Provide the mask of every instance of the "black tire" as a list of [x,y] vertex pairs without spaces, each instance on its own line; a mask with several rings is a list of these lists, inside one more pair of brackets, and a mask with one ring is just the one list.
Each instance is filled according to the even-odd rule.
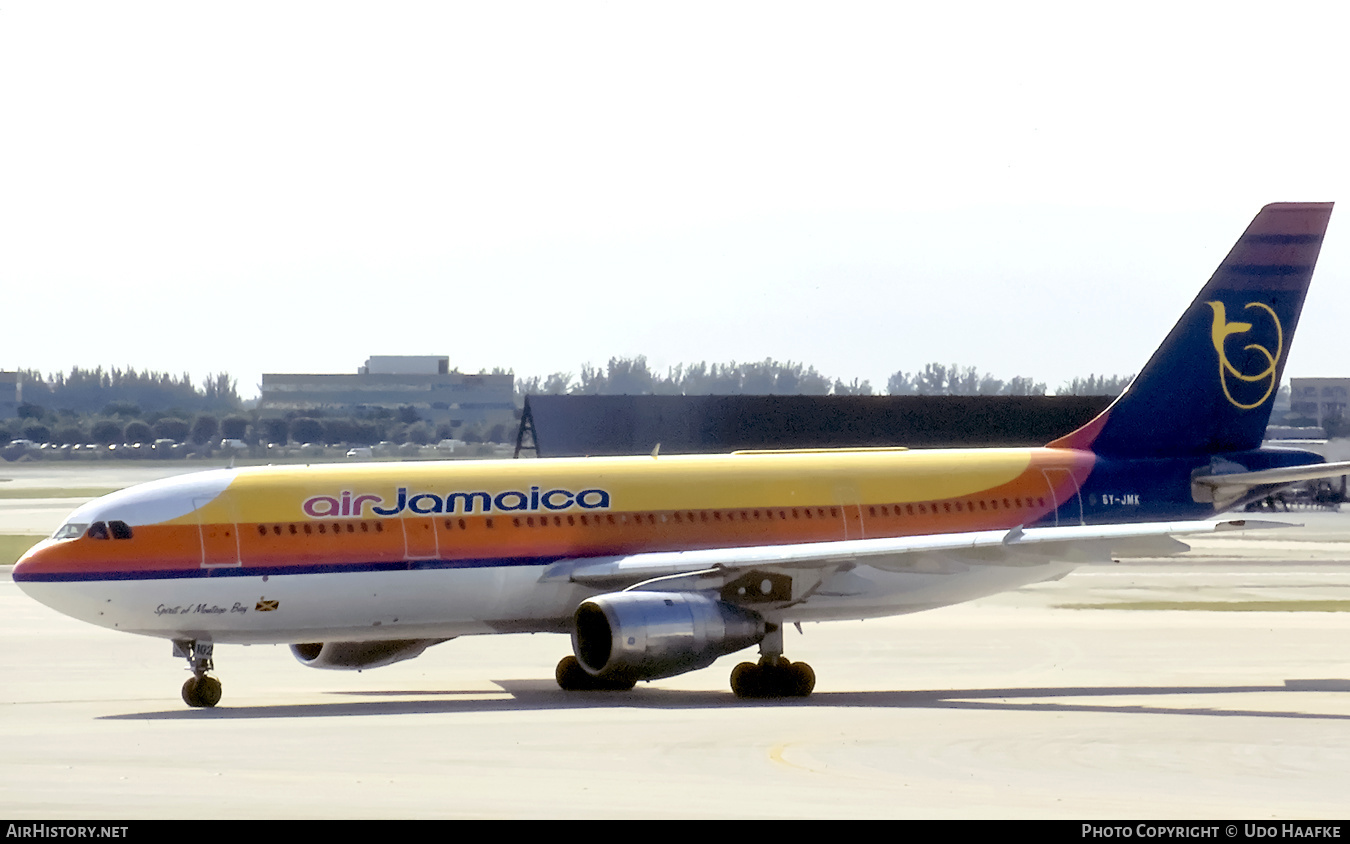
[[187,679],[183,685],[181,691],[182,699],[188,706],[196,708],[203,705],[199,702],[198,693],[199,679],[194,676]]
[[198,698],[201,702],[200,705],[207,708],[214,707],[219,703],[222,697],[222,685],[218,679],[210,676],[201,678],[197,691]]
[[816,677],[813,670],[809,664],[802,662],[798,662],[791,665],[791,695],[799,697],[808,697],[812,692],[816,682]]
[[555,679],[559,687],[565,691],[581,691],[593,688],[590,675],[586,673],[575,656],[567,656],[559,662],[555,671]]
[[200,677],[192,676],[184,683],[181,690],[182,698],[187,705],[194,708],[208,708],[216,706],[222,698],[222,688],[219,680],[212,677]]
[[732,691],[738,698],[747,699],[753,699],[763,697],[765,671],[761,667],[749,662],[739,663],[733,670],[730,679]]
[[596,677],[586,672],[575,656],[567,656],[560,661],[555,671],[555,678],[560,688],[566,691],[630,691],[636,684],[636,680],[623,677]]

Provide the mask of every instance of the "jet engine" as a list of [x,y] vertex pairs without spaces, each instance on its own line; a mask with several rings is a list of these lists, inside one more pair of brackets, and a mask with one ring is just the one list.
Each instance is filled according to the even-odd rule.
[[718,658],[758,643],[766,635],[766,622],[759,614],[699,593],[633,591],[601,595],[583,602],[574,615],[573,649],[584,671],[595,677],[631,680],[650,680],[677,675],[708,666]]
[[421,655],[429,647],[449,639],[413,639],[361,642],[337,642],[292,644],[290,648],[294,656],[304,665],[315,668],[338,670],[360,670],[385,666]]

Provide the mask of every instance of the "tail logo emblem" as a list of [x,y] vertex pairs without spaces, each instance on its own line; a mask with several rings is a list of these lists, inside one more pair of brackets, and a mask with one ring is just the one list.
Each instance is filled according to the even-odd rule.
[[[1244,306],[1244,311],[1254,309],[1267,315],[1274,328],[1275,346],[1274,352],[1267,346],[1252,342],[1242,347],[1250,360],[1255,357],[1258,371],[1245,373],[1230,362],[1226,349],[1227,339],[1233,335],[1245,334],[1253,330],[1252,322],[1228,322],[1224,304],[1219,301],[1206,302],[1213,309],[1212,341],[1218,355],[1220,384],[1227,399],[1233,406],[1245,410],[1253,409],[1268,401],[1276,386],[1278,364],[1282,355],[1283,340],[1281,323],[1272,308],[1262,302],[1250,302]],[[1264,382],[1265,390],[1255,402],[1244,403],[1233,396],[1234,388],[1245,398],[1250,398]],[[1241,388],[1238,383],[1257,385],[1253,388]]]

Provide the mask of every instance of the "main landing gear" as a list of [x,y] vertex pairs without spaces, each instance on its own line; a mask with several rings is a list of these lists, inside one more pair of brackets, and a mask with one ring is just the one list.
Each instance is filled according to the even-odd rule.
[[[739,699],[764,699],[806,697],[812,693],[816,680],[813,669],[805,662],[791,662],[782,655],[782,629],[774,626],[760,643],[761,656],[758,663],[743,662],[736,666],[730,677],[731,689]],[[568,655],[559,662],[554,675],[559,687],[565,691],[626,691],[634,688],[635,680],[630,678],[598,678],[586,672],[575,656]]]
[[812,667],[804,662],[792,663],[783,656],[783,636],[781,626],[773,625],[760,644],[761,656],[757,664],[748,662],[739,663],[730,674],[730,682],[733,693],[740,699],[759,699],[809,696],[814,689],[816,678]]
[[816,680],[814,672],[809,664],[802,662],[793,663],[781,656],[775,657],[764,655],[757,664],[748,662],[739,663],[733,670],[730,677],[731,689],[738,698],[753,699],[795,697],[805,697],[811,694]]
[[196,708],[207,708],[217,706],[222,696],[222,688],[219,679],[207,675],[208,671],[214,670],[212,658],[213,644],[191,640],[173,640],[174,656],[186,658],[194,675],[183,684],[181,692],[183,700],[188,706]]
[[590,675],[580,664],[575,656],[567,656],[560,661],[555,672],[555,678],[560,688],[566,691],[624,691],[631,690],[637,681],[630,679],[603,679]]

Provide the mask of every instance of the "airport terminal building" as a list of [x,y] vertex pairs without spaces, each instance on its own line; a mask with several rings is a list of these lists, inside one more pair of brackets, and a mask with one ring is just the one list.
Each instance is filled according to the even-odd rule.
[[22,391],[22,373],[15,371],[0,371],[0,419],[7,419],[17,416],[18,408],[23,404]]
[[1315,420],[1320,427],[1327,419],[1344,417],[1350,401],[1350,378],[1291,378],[1291,410],[1296,414]]
[[355,374],[263,374],[258,409],[266,414],[322,411],[329,414],[356,414],[372,408],[414,408],[421,418],[437,424],[468,425],[515,424],[514,375],[488,374],[471,375],[450,370],[448,356],[371,356]]

